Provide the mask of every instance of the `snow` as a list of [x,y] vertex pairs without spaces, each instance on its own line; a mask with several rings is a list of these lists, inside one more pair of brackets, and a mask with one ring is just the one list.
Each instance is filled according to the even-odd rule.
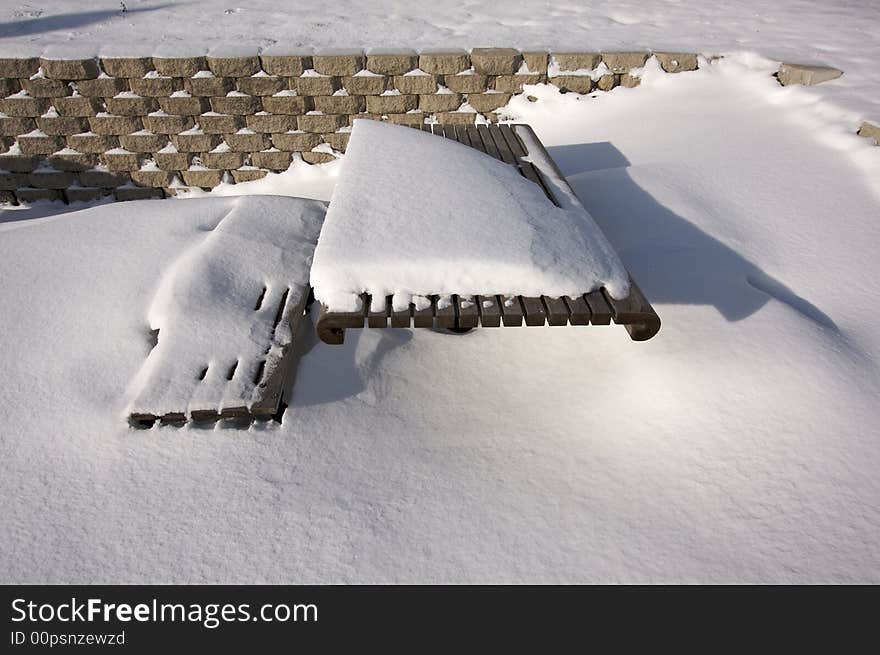
[[[880,582],[880,445],[876,437],[880,388],[880,332],[877,327],[880,150],[857,136],[813,89],[778,86],[769,75],[775,62],[737,54],[682,75],[659,75],[649,63],[640,86],[587,97],[535,85],[507,108],[512,118],[531,124],[665,322],[656,339],[635,345],[620,327],[487,329],[460,336],[428,330],[349,330],[341,347],[306,339],[283,423],[135,431],[124,423],[125,392],[151,352],[149,310],[164,275],[183,254],[208,238],[217,205],[175,200],[159,201],[161,212],[139,212],[133,202],[73,212],[82,204],[44,203],[0,210],[0,365],[7,383],[0,386],[0,573],[2,582],[159,583],[212,582]],[[731,33],[730,20],[756,14],[756,29],[740,29],[744,48],[762,40],[790,53],[807,50],[828,61],[832,45],[842,58],[861,37],[862,71],[874,65],[870,41],[855,28],[874,8],[786,2],[771,10],[753,2],[721,7],[623,3],[593,16],[597,39],[641,32],[685,40],[672,19],[685,19],[693,41]],[[244,185],[221,185],[213,195],[264,193],[330,198],[344,160],[318,166],[295,162],[290,170]],[[568,30],[579,21],[580,6],[557,3],[527,20]],[[448,22],[452,37],[489,20],[472,7],[470,21]],[[510,7],[510,21],[522,31],[527,2]],[[846,91],[860,86],[842,79],[816,88]],[[438,22],[439,6],[427,5],[423,15]],[[819,35],[819,17],[836,28]]]
[[556,193],[562,207],[555,206],[539,186],[520,175],[515,169],[472,148],[413,129],[359,118],[354,123],[343,166],[317,247],[311,276],[316,298],[335,311],[355,311],[359,305],[358,295],[365,292],[379,298],[398,293],[406,296],[419,295],[478,294],[576,296],[604,286],[616,298],[629,295],[628,274],[600,230],[571,194]]
[[[254,380],[265,357],[268,343],[279,348],[289,343],[290,335],[283,328],[276,332],[273,326],[282,297],[295,304],[307,282],[312,255],[325,213],[323,202],[277,197],[246,196],[231,200],[213,199],[189,200],[193,204],[207,204],[216,209],[210,219],[199,226],[207,235],[185,251],[164,271],[146,317],[151,330],[157,330],[157,346],[150,352],[129,391],[134,402],[129,410],[156,415],[218,408],[216,402],[222,398],[222,407],[249,407],[256,400]],[[144,222],[165,209],[166,203],[149,202],[136,205],[132,212],[145,214]],[[102,213],[116,213],[111,207]]]

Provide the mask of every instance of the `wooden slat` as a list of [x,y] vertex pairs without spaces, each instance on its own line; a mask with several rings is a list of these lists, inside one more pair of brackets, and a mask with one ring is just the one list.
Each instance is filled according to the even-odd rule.
[[415,328],[429,328],[433,327],[434,321],[434,315],[436,308],[436,296],[431,296],[431,306],[421,310],[414,310],[413,317],[413,324]]
[[521,158],[527,156],[525,148],[521,141],[509,125],[498,126],[499,132],[509,148],[516,160],[517,165],[522,175],[539,186],[553,203],[558,206],[558,202],[549,190],[543,181],[537,168],[530,162],[522,161]]
[[574,298],[566,296],[562,298],[568,307],[570,314],[569,321],[572,326],[580,325],[589,325],[591,316],[591,311],[583,297],[578,297]]
[[456,327],[463,328],[476,328],[479,324],[479,314],[477,306],[473,298],[463,298],[455,294],[453,298],[458,315],[456,323]]
[[[438,328],[452,328],[456,326],[456,309],[452,297],[441,298],[437,300],[435,319],[435,323]],[[442,308],[441,304],[446,304]]]
[[467,125],[469,126],[464,126],[471,146],[472,147],[484,153],[488,154],[477,129],[477,125]]
[[431,126],[423,122],[418,126],[421,131],[426,131],[424,132],[432,133],[432,131]]
[[467,133],[467,126],[461,125],[454,125],[453,127],[456,138],[462,144],[467,146],[471,146],[470,138]]
[[626,299],[617,300],[610,296],[603,287],[602,292],[611,309],[613,318],[615,323],[624,325],[633,340],[640,341],[646,340],[656,335],[660,328],[660,319],[635,282],[630,277],[630,292]]
[[489,131],[489,128],[485,125],[478,125],[476,129],[483,144],[484,151],[495,159],[502,160],[501,155]]
[[504,327],[520,327],[523,323],[523,311],[519,296],[512,297],[504,296],[500,296],[501,302],[500,307],[502,314],[502,319]]
[[454,141],[458,141],[458,139],[454,125],[446,124],[441,125],[437,125],[435,129],[435,134],[437,133],[436,128],[440,128],[440,133],[445,137]]
[[499,300],[497,296],[493,295],[487,295],[485,296],[478,296],[475,298],[480,316],[480,323],[482,327],[500,327],[501,323],[501,311],[499,305]]
[[548,325],[553,326],[563,326],[567,325],[569,318],[569,311],[567,306],[562,298],[554,298],[542,295],[541,299],[545,307]]
[[611,322],[612,311],[600,290],[596,290],[584,296],[585,299],[591,310],[591,323],[594,325],[609,325]]
[[496,125],[488,126],[487,130],[495,145],[499,153],[501,160],[509,164],[516,166],[517,164],[517,159],[511,150],[501,131],[500,126]]
[[546,312],[543,304],[540,298],[530,297],[521,297],[525,318],[525,322],[527,326],[543,326],[546,321]]
[[391,295],[383,299],[381,297],[377,302],[377,297],[371,297],[367,322],[370,328],[384,328],[388,326],[388,319],[390,315],[391,299]]
[[392,310],[391,317],[391,328],[409,328],[411,325],[411,320],[414,309],[414,305],[410,303],[405,310],[397,311]]

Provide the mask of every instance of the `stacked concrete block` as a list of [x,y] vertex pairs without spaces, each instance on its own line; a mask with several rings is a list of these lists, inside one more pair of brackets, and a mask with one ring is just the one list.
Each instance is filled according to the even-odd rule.
[[[584,93],[639,84],[638,73],[650,54],[646,52],[618,53],[523,51],[507,48],[478,48],[471,51],[460,50],[323,52],[314,54],[274,51],[270,54],[242,56],[190,56],[115,57],[61,60],[49,58],[0,59],[0,194],[13,194],[21,200],[62,197],[68,200],[95,199],[112,193],[118,200],[169,195],[186,186],[206,188],[225,182],[246,182],[287,168],[294,159],[316,164],[332,161],[346,150],[353,120],[361,118],[412,126],[433,122],[464,124],[499,120],[499,110],[531,84],[551,83],[565,91]],[[664,71],[679,72],[697,68],[697,56],[687,53],[655,53]]]

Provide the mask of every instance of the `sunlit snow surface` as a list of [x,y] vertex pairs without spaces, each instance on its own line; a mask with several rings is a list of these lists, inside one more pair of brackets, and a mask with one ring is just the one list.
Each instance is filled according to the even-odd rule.
[[[665,322],[662,332],[650,342],[632,343],[622,328],[505,328],[455,335],[427,330],[350,330],[342,347],[307,342],[283,423],[249,428],[130,430],[124,421],[123,392],[149,351],[147,311],[164,270],[204,234],[186,202],[162,201],[163,211],[144,217],[128,206],[0,224],[0,363],[7,383],[0,386],[0,579],[7,582],[680,581],[880,581],[880,444],[877,440],[880,342],[877,324],[880,151],[815,112],[808,91],[778,88],[763,63],[728,60],[682,76],[646,76],[641,87],[585,98],[536,87],[537,102],[516,101],[509,110],[516,119],[532,124]],[[302,167],[267,179],[257,188],[279,192],[328,185],[338,164],[305,174]]]

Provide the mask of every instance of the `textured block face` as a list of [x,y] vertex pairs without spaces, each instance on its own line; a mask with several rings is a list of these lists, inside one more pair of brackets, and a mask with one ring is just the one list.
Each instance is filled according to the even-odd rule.
[[224,140],[232,150],[239,152],[253,152],[269,148],[271,144],[268,135],[261,133],[234,133],[234,134],[224,134]]
[[53,101],[53,105],[58,113],[62,116],[69,116],[86,117],[93,116],[104,109],[103,104],[99,99],[81,96],[75,96],[73,97],[58,98]]
[[17,92],[22,88],[18,79],[4,78],[0,77],[0,97],[4,98]]
[[298,94],[302,96],[312,96],[331,95],[340,88],[339,77],[334,77],[303,76],[291,79],[291,83]]
[[98,158],[97,154],[65,152],[60,154],[58,153],[48,156],[47,161],[49,165],[60,170],[76,172],[93,168],[98,162]]
[[101,135],[93,133],[73,134],[66,139],[69,147],[81,153],[90,153],[99,154],[112,149],[119,147],[120,143],[118,137],[107,135]]
[[83,132],[89,130],[89,124],[87,118],[54,116],[56,117],[40,117],[36,119],[37,127],[43,132],[51,136],[64,136]]
[[290,166],[291,160],[291,153],[282,151],[262,151],[252,153],[251,158],[253,165],[262,168],[278,171],[286,170]]
[[419,57],[419,68],[423,71],[432,74],[456,74],[469,68],[471,64],[470,57],[466,51],[439,51],[437,52],[422,52]]
[[91,97],[104,98],[112,97],[121,92],[130,91],[128,80],[120,78],[99,78],[91,80],[83,80],[76,82],[77,91],[82,95]]
[[522,52],[523,62],[527,65],[530,73],[537,74],[546,74],[548,69],[548,61],[549,57],[547,51],[535,51],[531,52]]
[[119,137],[120,145],[125,149],[135,153],[152,153],[164,147],[168,144],[168,135],[156,134],[148,132],[134,133],[136,134],[123,135]]
[[210,134],[225,134],[234,132],[244,126],[244,118],[240,116],[221,114],[215,114],[202,114],[198,119],[198,123],[203,131]]
[[344,89],[351,95],[379,95],[389,88],[390,79],[384,76],[372,75],[367,76],[349,76],[342,78],[341,82]]
[[26,188],[21,188],[14,192],[19,201],[28,203],[42,201],[46,200],[49,201],[57,200],[59,197],[59,191],[50,189]]
[[314,70],[323,75],[338,76],[350,76],[364,69],[365,61],[365,57],[361,54],[342,54],[340,55],[316,55],[312,57]]
[[146,129],[152,132],[162,134],[176,134],[193,128],[195,124],[194,118],[190,116],[185,116],[161,114],[154,114],[143,117],[143,124]]
[[602,53],[602,60],[611,71],[618,74],[627,72],[634,68],[641,68],[646,62],[651,53],[644,51],[626,52]]
[[338,133],[324,134],[322,139],[334,149],[334,150],[342,152],[346,150],[350,137],[350,133],[342,132],[336,132]]
[[66,59],[60,60],[54,59],[40,58],[40,64],[46,76],[53,79],[72,80],[83,80],[97,78],[100,72],[96,59]]
[[262,97],[262,103],[263,109],[269,113],[295,115],[303,114],[313,109],[313,104],[312,99],[301,96],[296,96],[285,95],[279,96]]
[[8,116],[17,117],[36,117],[42,115],[48,109],[49,101],[44,98],[22,97],[9,97],[0,99],[0,112]]
[[190,163],[190,155],[187,153],[180,153],[176,152],[170,153],[162,153],[158,152],[153,155],[153,158],[159,168],[168,171],[177,171],[187,169]]
[[137,96],[116,96],[118,97],[107,98],[105,102],[107,110],[110,113],[121,116],[142,116],[159,109],[159,105],[156,99],[152,98]]
[[234,83],[232,79],[221,77],[196,77],[184,79],[184,89],[193,96],[211,97],[224,96],[234,89]]
[[327,114],[344,114],[359,113],[365,111],[365,101],[363,96],[348,95],[350,96],[319,96],[314,98],[314,109]]
[[561,91],[578,93],[582,94],[586,94],[591,92],[594,86],[592,79],[588,76],[584,75],[560,75],[549,78],[549,83],[558,87]]
[[28,78],[37,73],[40,65],[38,58],[0,58],[0,76],[8,78]]
[[485,93],[483,94],[470,94],[467,100],[470,105],[480,113],[493,111],[505,105],[509,102],[511,95],[508,93]]
[[63,140],[58,137],[48,136],[40,136],[20,135],[17,141],[22,154],[27,155],[43,155],[50,154],[64,147]]
[[30,185],[38,188],[57,189],[63,189],[71,185],[76,181],[76,177],[73,173],[66,171],[36,171],[28,174],[27,178]]
[[44,78],[37,78],[35,79],[25,79],[21,80],[21,86],[30,95],[34,97],[51,98],[71,95],[72,91],[67,81]]
[[418,108],[427,113],[453,111],[459,108],[462,103],[462,98],[460,94],[456,93],[449,93],[445,94],[420,95]]
[[133,58],[101,58],[101,66],[106,73],[112,77],[129,78],[141,78],[153,69],[152,59],[148,57],[137,57]]
[[[367,96],[366,101],[367,113],[380,114],[404,113],[417,108],[418,102],[418,95],[386,95],[384,96]],[[332,130],[323,130],[326,131],[334,131]]]
[[253,114],[260,110],[262,106],[260,99],[253,96],[243,95],[227,95],[229,96],[211,98],[210,102],[212,111],[223,114],[240,115],[246,115]]
[[176,149],[180,152],[198,153],[207,152],[219,145],[221,139],[218,135],[193,133],[171,135],[171,139]]
[[0,170],[4,170],[18,173],[34,171],[40,165],[41,157],[37,156],[11,155],[0,155]]
[[296,129],[297,123],[296,116],[281,114],[254,114],[246,117],[246,123],[248,128],[256,132],[267,133],[277,133],[286,131]]
[[697,55],[692,53],[653,52],[654,56],[656,56],[664,71],[670,73],[674,73],[697,70],[698,66],[698,62]]
[[212,188],[220,184],[222,180],[223,170],[211,170],[190,169],[182,171],[181,175],[185,184],[189,186],[205,188]]
[[405,73],[418,68],[418,56],[414,51],[409,53],[391,54],[371,54],[367,56],[366,67],[369,71],[381,75],[402,75]]
[[521,53],[517,50],[509,48],[476,48],[471,51],[471,61],[475,71],[480,74],[489,75],[503,75],[516,73],[522,62],[522,58]]
[[0,170],[0,190],[14,190],[28,185],[28,175],[25,173],[17,173],[7,172]]
[[263,70],[270,75],[285,77],[296,77],[300,75],[307,69],[312,68],[312,64],[311,57],[299,55],[264,55],[260,57]]
[[414,126],[418,126],[424,123],[425,115],[421,112],[412,112],[414,113],[394,114],[388,114],[387,117],[388,122],[400,125]]
[[100,155],[99,157],[102,163],[112,172],[128,172],[138,170],[139,166],[139,158],[137,154],[123,151],[110,151]]
[[609,91],[615,87],[618,83],[618,76],[608,74],[610,75],[602,75],[596,83],[596,88],[602,91]]
[[84,187],[73,187],[65,190],[65,195],[68,202],[89,202],[98,200],[106,195],[105,190],[100,188]]
[[637,87],[640,83],[640,78],[629,74],[622,74],[620,77],[620,85],[627,88],[632,88]]
[[205,153],[201,156],[202,162],[206,167],[214,169],[234,169],[244,165],[245,154],[237,152],[222,152],[218,153],[210,152]]
[[255,168],[239,168],[231,171],[235,183],[251,182],[265,177],[268,173],[267,171]]
[[835,79],[841,76],[844,73],[838,69],[824,66],[817,66],[783,63],[780,68],[777,75],[779,82],[784,86],[795,84],[810,86],[818,84]]
[[182,84],[178,79],[167,77],[156,77],[152,78],[134,78],[129,80],[129,85],[132,92],[140,96],[161,98],[169,96],[182,88]]
[[872,138],[878,146],[880,144],[880,126],[878,126],[868,122],[863,122],[858,131],[858,135],[867,138]]
[[208,69],[212,71],[216,76],[235,77],[244,77],[252,75],[260,70],[260,65],[259,58],[255,56],[249,57],[214,57],[208,56],[207,61]]
[[5,136],[16,136],[30,132],[36,129],[36,123],[34,118],[28,117],[12,117],[4,116],[0,118],[0,135]]
[[564,71],[595,70],[602,60],[601,53],[584,52],[552,52],[552,58],[559,70]]
[[543,74],[515,74],[517,75],[501,76],[496,77],[494,81],[494,90],[501,91],[507,93],[521,93],[524,85],[537,84],[547,82],[547,77]]
[[405,75],[401,76],[395,76],[392,81],[392,86],[398,90],[403,94],[431,94],[436,92],[438,88],[438,83],[437,78],[433,75]]
[[131,172],[131,178],[134,183],[144,187],[161,188],[169,186],[173,179],[173,173],[169,171],[157,170],[140,170]]
[[333,132],[345,125],[346,121],[345,116],[337,115],[307,114],[309,115],[301,115],[297,117],[298,127],[301,131],[319,133]]
[[463,125],[474,124],[477,114],[473,112],[444,112],[436,114],[436,118],[440,123],[453,124],[461,124]]
[[302,152],[302,159],[310,164],[317,164],[328,163],[337,159],[331,154],[323,152]]
[[103,135],[116,135],[129,134],[143,128],[142,118],[135,116],[103,115],[88,118],[90,126],[92,132]]
[[175,97],[158,98],[158,103],[161,110],[168,114],[190,116],[195,116],[209,110],[210,106],[208,99],[196,96],[179,96]]
[[272,143],[274,147],[287,152],[301,152],[310,150],[318,145],[321,141],[321,135],[314,133],[287,133],[272,135]]
[[448,75],[444,77],[444,84],[450,90],[457,93],[481,93],[487,89],[488,79],[485,75],[469,74],[461,74],[459,75]]
[[251,77],[242,77],[237,80],[237,87],[240,92],[250,95],[257,96],[271,96],[283,90],[286,85],[286,79],[281,77],[271,76],[253,76]]
[[204,57],[154,57],[152,59],[154,67],[160,74],[170,77],[179,77],[186,78],[191,77],[201,70],[207,70],[207,63]]

